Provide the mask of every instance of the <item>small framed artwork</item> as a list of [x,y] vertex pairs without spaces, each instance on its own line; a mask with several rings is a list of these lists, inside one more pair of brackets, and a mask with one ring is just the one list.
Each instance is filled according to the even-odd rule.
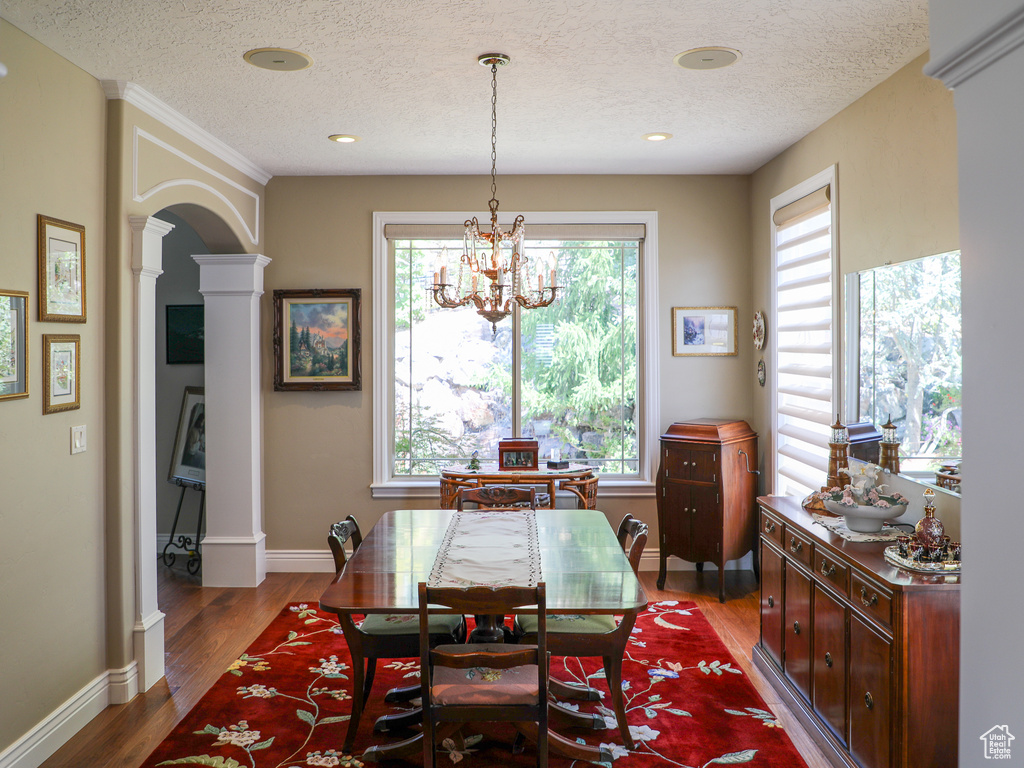
[[499,441],[499,470],[506,470],[527,469],[534,470],[538,469],[538,441],[527,439],[508,439]]
[[41,215],[37,216],[38,230],[39,314],[39,321],[86,323],[85,230],[83,226]]
[[50,414],[80,408],[80,335],[61,335],[43,334],[43,414]]
[[166,364],[204,364],[204,304],[196,305],[166,305]]
[[29,396],[28,385],[28,292],[0,290],[0,400],[24,398]]
[[361,390],[360,335],[360,289],[316,289],[312,290],[274,290],[274,334],[273,341],[275,360],[274,390],[281,391]]
[[205,396],[203,387],[190,386],[185,388],[176,434],[168,478],[169,482],[187,485],[205,485]]
[[686,356],[737,355],[736,307],[672,307],[672,350],[674,356]]

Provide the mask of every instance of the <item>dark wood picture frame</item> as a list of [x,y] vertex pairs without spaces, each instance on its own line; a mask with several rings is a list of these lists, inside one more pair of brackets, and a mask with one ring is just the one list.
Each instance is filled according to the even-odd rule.
[[55,322],[86,323],[86,235],[84,226],[38,214],[37,218],[38,282],[39,286],[38,313],[40,322]]
[[311,289],[307,290],[275,290],[273,294],[274,310],[274,391],[361,391],[361,289]]
[[498,451],[499,455],[499,470],[538,470],[538,456],[539,450],[538,441],[530,439],[508,439],[499,441]]
[[204,364],[204,304],[186,305],[169,305],[165,307],[166,364]]

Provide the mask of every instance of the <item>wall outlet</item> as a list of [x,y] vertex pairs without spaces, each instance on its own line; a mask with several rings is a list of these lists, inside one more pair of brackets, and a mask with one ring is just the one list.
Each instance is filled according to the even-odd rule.
[[85,451],[87,446],[86,425],[71,427],[71,454],[77,454]]

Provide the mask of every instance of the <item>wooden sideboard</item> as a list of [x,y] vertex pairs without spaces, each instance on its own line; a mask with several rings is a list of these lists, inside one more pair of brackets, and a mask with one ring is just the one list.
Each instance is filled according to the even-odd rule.
[[705,560],[718,566],[719,599],[724,602],[724,567],[727,562],[739,558],[753,550],[757,570],[755,497],[756,493],[757,436],[745,421],[701,419],[673,424],[661,438],[661,457],[657,480],[657,499],[659,530],[660,564],[657,586],[664,589],[667,573],[667,557],[673,555],[696,564],[701,571]]
[[796,498],[771,496],[758,498],[761,563],[761,636],[753,651],[753,661],[834,764],[848,768],[953,768],[957,767],[960,575],[910,572],[887,562],[882,553],[892,542],[858,543],[847,541],[817,523]]

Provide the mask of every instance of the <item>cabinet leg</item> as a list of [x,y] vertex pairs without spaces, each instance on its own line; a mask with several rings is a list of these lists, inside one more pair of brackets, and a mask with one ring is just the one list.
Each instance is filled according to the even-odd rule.
[[719,567],[718,572],[719,598],[720,603],[725,603],[725,594],[724,563]]
[[755,545],[752,550],[752,556],[753,568],[756,581],[760,584],[760,571],[759,550],[759,546]]
[[659,575],[656,583],[659,590],[664,589],[667,574],[666,557],[663,553],[660,557]]
[[695,564],[696,570],[699,572],[703,572],[704,568],[704,562],[702,561],[697,561]]

